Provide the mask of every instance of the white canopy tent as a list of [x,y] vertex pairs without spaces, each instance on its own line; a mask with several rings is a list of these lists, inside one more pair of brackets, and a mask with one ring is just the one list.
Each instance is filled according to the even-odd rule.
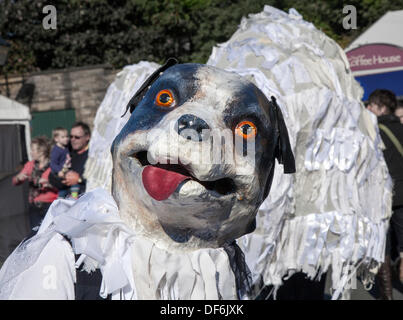
[[6,258],[22,240],[26,237],[29,232],[28,213],[28,184],[26,183],[19,186],[13,186],[12,181],[12,177],[21,169],[23,164],[29,159],[30,153],[30,123],[31,115],[28,107],[15,101],[0,95],[0,195],[0,266]]
[[364,89],[364,100],[368,99],[369,94],[374,90],[379,88],[388,89],[394,92],[399,98],[403,98],[403,87],[401,84],[403,81],[403,37],[401,33],[403,29],[403,9],[396,11],[389,11],[364,32],[345,49],[346,54],[350,63],[350,66],[354,76]]
[[0,125],[9,124],[20,124],[25,126],[25,136],[26,146],[29,159],[30,157],[30,144],[31,140],[30,127],[31,114],[30,113],[29,107],[22,104],[18,102],[1,95],[0,96]]
[[349,45],[346,49],[346,51],[349,51],[363,45],[375,43],[385,43],[392,44],[398,46],[403,47],[403,37],[400,30],[403,30],[403,10],[399,10],[397,11],[389,11],[385,14],[377,21]]

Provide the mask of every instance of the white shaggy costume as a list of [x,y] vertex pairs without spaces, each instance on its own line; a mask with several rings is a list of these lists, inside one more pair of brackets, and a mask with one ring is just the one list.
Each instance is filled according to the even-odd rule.
[[[74,284],[76,280],[76,268],[84,263],[84,270],[92,271],[99,267],[103,276],[100,291],[101,297],[105,298],[110,294],[112,299],[126,300],[143,299],[237,299],[235,281],[228,256],[224,249],[203,249],[175,252],[167,251],[164,244],[137,235],[120,219],[116,203],[107,191],[99,188],[82,196],[78,201],[70,200],[58,200],[53,203],[37,234],[18,247],[4,264],[0,273],[0,299],[75,299]],[[71,246],[64,236],[71,238]],[[75,254],[81,256],[76,262]]]

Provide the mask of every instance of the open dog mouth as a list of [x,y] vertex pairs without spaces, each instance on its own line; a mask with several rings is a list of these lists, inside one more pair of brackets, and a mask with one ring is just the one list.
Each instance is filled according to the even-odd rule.
[[157,200],[164,200],[170,196],[181,182],[187,180],[193,180],[199,183],[206,189],[210,191],[214,191],[221,195],[226,195],[234,193],[236,190],[236,186],[234,182],[231,178],[222,178],[217,180],[207,181],[202,181],[193,176],[185,166],[181,164],[161,164],[159,163],[154,165],[150,164],[147,158],[147,151],[141,151],[132,154],[130,157],[137,159],[144,168],[142,177],[144,186],[151,196]]

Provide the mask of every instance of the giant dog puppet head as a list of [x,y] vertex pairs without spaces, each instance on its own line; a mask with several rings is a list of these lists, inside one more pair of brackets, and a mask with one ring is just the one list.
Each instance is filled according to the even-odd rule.
[[257,210],[269,192],[274,171],[275,158],[284,165],[284,173],[295,173],[294,157],[291,150],[286,127],[280,109],[273,97],[269,101],[255,85],[236,74],[213,67],[197,64],[176,64],[176,60],[170,58],[167,63],[151,75],[130,101],[127,107],[132,114],[129,120],[114,141],[112,147],[113,169],[112,192],[124,220],[137,232],[174,247],[218,247],[254,230]]

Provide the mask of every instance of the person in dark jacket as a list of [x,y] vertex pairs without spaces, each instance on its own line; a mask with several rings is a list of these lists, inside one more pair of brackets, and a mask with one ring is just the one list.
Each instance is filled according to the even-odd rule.
[[[70,189],[71,193],[75,192],[79,195],[85,192],[86,186],[86,180],[83,176],[85,166],[88,156],[88,147],[91,133],[88,125],[82,122],[77,122],[72,126],[70,134],[70,141],[72,150],[71,153],[71,166],[69,171],[65,175],[62,179],[52,172],[49,176],[49,182],[59,190],[68,190],[72,186],[78,186],[77,190]],[[76,195],[72,195],[73,198],[76,198]]]
[[394,114],[399,118],[401,123],[403,124],[403,100],[399,100],[397,104],[397,108],[395,109]]
[[393,184],[392,216],[390,221],[390,225],[387,237],[386,251],[385,256],[385,262],[379,270],[378,277],[381,299],[392,300],[393,298],[392,292],[393,290],[391,278],[391,270],[390,266],[392,250],[392,239],[396,240],[398,252],[400,256],[399,277],[403,283],[403,189],[403,126],[398,118],[394,113],[397,106],[397,100],[395,94],[389,90],[381,89],[376,89],[369,97],[367,108],[378,117],[378,122],[380,134],[386,148],[383,151],[384,156]]

